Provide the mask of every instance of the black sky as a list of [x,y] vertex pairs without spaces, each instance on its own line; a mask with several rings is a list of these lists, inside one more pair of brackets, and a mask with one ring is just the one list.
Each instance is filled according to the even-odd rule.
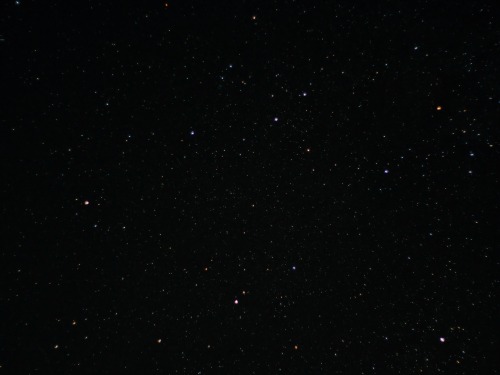
[[139,373],[188,374],[495,374],[499,372],[498,308],[499,118],[500,90],[499,12],[493,2],[417,1],[412,2],[258,1],[81,2],[9,0],[0,5],[0,38],[2,102],[0,116],[2,218],[1,267],[4,278],[0,300],[0,372],[17,374],[58,373],[112,374]]

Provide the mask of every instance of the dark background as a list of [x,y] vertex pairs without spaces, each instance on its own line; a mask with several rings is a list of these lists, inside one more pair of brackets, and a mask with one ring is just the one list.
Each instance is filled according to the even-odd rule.
[[499,143],[500,64],[498,8],[491,2],[414,1],[352,2],[320,1],[204,1],[138,2],[8,0],[0,5],[1,103],[1,268],[0,373],[171,374],[499,374],[498,285]]

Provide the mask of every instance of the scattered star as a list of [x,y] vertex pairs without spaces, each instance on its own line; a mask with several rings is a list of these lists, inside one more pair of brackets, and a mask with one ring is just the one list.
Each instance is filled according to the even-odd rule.
[[151,5],[117,7],[108,1],[71,3],[61,9],[61,2],[8,0],[2,10],[0,41],[9,68],[3,80],[4,168],[2,212],[7,241],[0,251],[4,297],[9,309],[2,322],[3,369],[12,374],[124,372],[146,372],[181,374],[215,373],[422,374],[497,374],[499,338],[492,334],[497,306],[495,286],[500,285],[493,220],[498,214],[500,183],[498,117],[500,90],[496,72],[500,13],[483,2],[441,2],[433,8],[428,2],[378,2],[375,9],[359,2],[311,1],[243,1],[225,7],[218,3],[164,0]]

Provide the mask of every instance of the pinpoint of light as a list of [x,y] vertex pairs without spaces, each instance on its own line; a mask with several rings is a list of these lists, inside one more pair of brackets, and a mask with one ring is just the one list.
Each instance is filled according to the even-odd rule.
[[236,305],[240,304],[239,303],[239,302],[236,298],[234,301],[235,306]]
[[298,350],[298,345],[294,345],[294,350]]
[[384,174],[388,174],[389,172],[388,168],[387,170],[386,168],[384,171]]
[[445,338],[444,337],[440,337],[440,342],[443,343],[445,342]]
[[296,271],[294,270],[296,270],[296,266],[292,266],[292,270]]
[[189,133],[192,135],[194,135],[195,134],[194,130]]
[[163,339],[157,339],[157,343],[160,344],[161,344],[162,340]]
[[274,120],[274,122],[277,122],[278,121],[278,117],[275,117]]
[[84,203],[84,205],[88,206],[90,203],[88,200],[85,200]]
[[441,111],[442,110],[442,106],[437,106],[436,109],[437,111]]

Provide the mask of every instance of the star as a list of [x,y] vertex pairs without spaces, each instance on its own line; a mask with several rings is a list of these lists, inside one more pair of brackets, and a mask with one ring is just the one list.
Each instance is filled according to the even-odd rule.
[[441,343],[444,343],[445,342],[445,338],[444,337],[440,337],[440,339],[439,339]]
[[87,206],[91,203],[87,200],[85,200],[84,203],[85,206]]
[[236,305],[240,304],[239,303],[239,302],[236,298],[234,301],[235,306]]

